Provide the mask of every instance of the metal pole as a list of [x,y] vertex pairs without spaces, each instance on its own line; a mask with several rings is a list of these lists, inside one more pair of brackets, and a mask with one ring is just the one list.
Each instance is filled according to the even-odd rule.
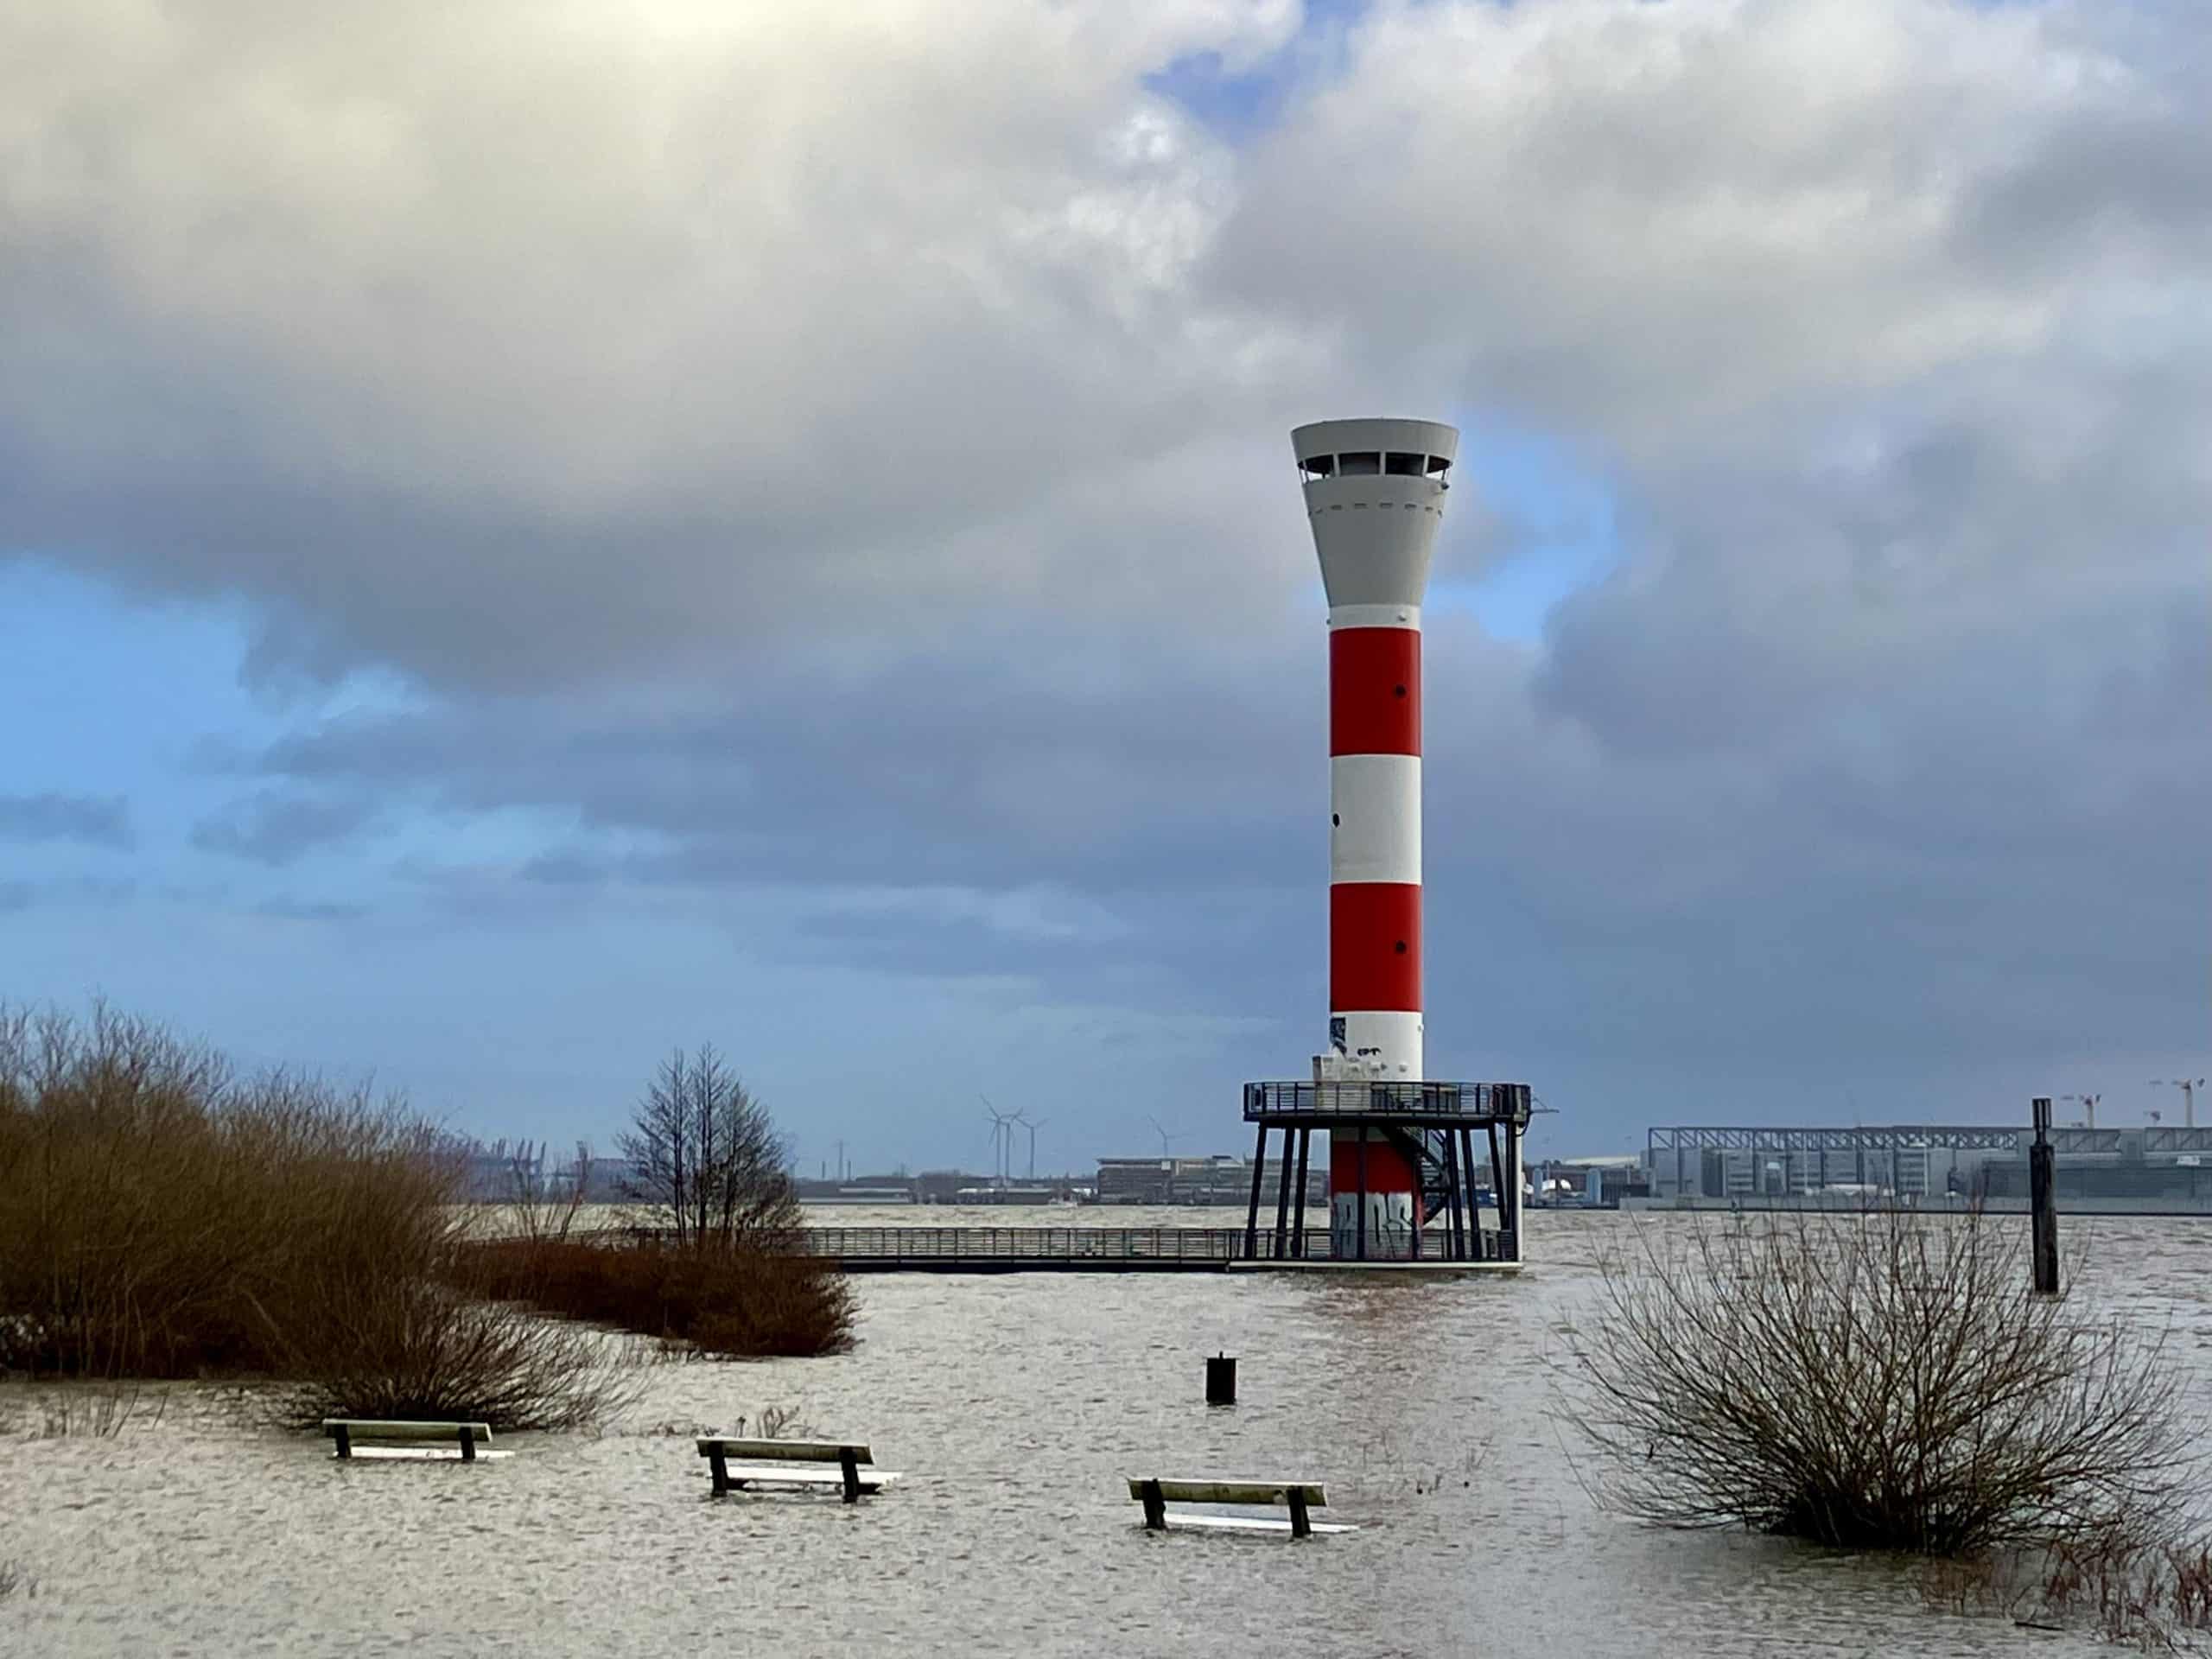
[[1288,1219],[1294,1165],[1289,1146],[1290,1128],[1284,1129],[1284,1144],[1281,1158],[1277,1209],[1273,1253],[1275,1259],[1283,1259],[1287,1248],[1286,1230]]
[[1306,1255],[1306,1222],[1309,1186],[1308,1164],[1312,1132],[1310,1128],[1298,1130],[1298,1146],[1295,1181],[1297,1221],[1293,1243],[1293,1255],[1301,1259]]
[[2057,1232],[2055,1192],[2054,1148],[2049,1138],[2052,1102],[2047,1097],[2035,1097],[2031,1103],[2035,1139],[2030,1149],[2030,1165],[2032,1220],[2031,1237],[2033,1289],[2037,1294],[2056,1296],[2059,1289]]

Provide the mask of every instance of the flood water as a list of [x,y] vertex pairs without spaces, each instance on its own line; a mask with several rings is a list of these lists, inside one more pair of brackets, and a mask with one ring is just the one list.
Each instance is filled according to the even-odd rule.
[[[242,1426],[215,1389],[181,1389],[114,1438],[37,1436],[38,1395],[17,1384],[0,1391],[0,1552],[38,1582],[0,1603],[0,1651],[11,1655],[955,1654],[1007,1655],[1910,1655],[2100,1651],[2092,1642],[1928,1611],[1907,1568],[1759,1538],[1661,1532],[1598,1511],[1574,1478],[1574,1456],[1548,1414],[1560,1335],[1588,1303],[1598,1243],[1622,1217],[1536,1213],[1525,1274],[1443,1281],[1223,1274],[859,1277],[860,1344],[832,1359],[654,1365],[641,1403],[601,1434],[500,1436],[512,1459],[481,1464],[334,1463],[326,1441]],[[690,1432],[730,1431],[769,1405],[794,1406],[814,1430],[864,1439],[905,1483],[854,1508],[819,1497],[711,1498]],[[1141,1532],[1126,1476],[1235,1474],[1324,1480],[1334,1517],[1362,1530],[1311,1541]],[[2212,1343],[2204,1281],[2212,1221],[2097,1222],[2089,1288],[2173,1331],[2193,1363]],[[823,1223],[1241,1224],[1217,1211],[823,1211]],[[1203,1357],[1236,1355],[1242,1400],[1228,1410],[1203,1404]]]

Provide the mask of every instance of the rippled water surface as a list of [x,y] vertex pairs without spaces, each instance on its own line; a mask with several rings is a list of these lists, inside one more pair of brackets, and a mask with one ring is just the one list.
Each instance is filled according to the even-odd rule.
[[[2005,1621],[1930,1613],[1900,1567],[1755,1538],[1655,1532],[1595,1510],[1546,1411],[1559,1335],[1588,1300],[1592,1250],[1619,1217],[1538,1214],[1522,1277],[1408,1281],[1224,1274],[859,1278],[860,1345],[830,1360],[655,1366],[641,1405],[601,1436],[501,1436],[514,1458],[481,1465],[334,1464],[322,1441],[242,1427],[215,1390],[183,1390],[116,1439],[35,1437],[41,1395],[0,1390],[18,1432],[0,1435],[0,1559],[29,1569],[38,1592],[0,1601],[0,1650],[12,1655],[925,1653],[1192,1655],[1937,1655],[2012,1651],[2028,1638]],[[906,1483],[854,1509],[820,1497],[708,1497],[703,1464],[678,1429],[728,1428],[770,1403],[794,1404],[818,1430],[864,1436]],[[1319,1478],[1355,1534],[1309,1541],[1141,1532],[1125,1475],[1234,1473]],[[2097,1224],[2089,1289],[2173,1333],[2194,1362],[2212,1339],[2203,1286],[2212,1222],[2130,1220]],[[891,1219],[1068,1224],[1071,1212],[825,1212],[823,1222]],[[1240,1357],[1241,1403],[1225,1411],[1203,1405],[1203,1357],[1220,1349]],[[1152,1213],[1090,1211],[1083,1222],[1150,1224]],[[2041,1653],[2097,1651],[2069,1637],[2036,1636]],[[1167,1224],[1230,1224],[1240,1218],[1181,1211]]]

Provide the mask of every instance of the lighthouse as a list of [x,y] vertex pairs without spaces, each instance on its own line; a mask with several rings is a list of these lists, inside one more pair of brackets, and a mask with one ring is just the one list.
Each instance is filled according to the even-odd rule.
[[[1274,1253],[1302,1251],[1305,1230],[1287,1221],[1294,1171],[1301,1203],[1312,1135],[1325,1132],[1331,1198],[1328,1256],[1336,1262],[1519,1261],[1520,1145],[1531,1100],[1526,1084],[1439,1082],[1427,1077],[1423,985],[1421,611],[1434,547],[1449,499],[1459,435],[1452,426],[1412,418],[1327,420],[1294,429],[1293,451],[1327,603],[1329,810],[1327,1037],[1307,1083],[1247,1084],[1246,1118],[1261,1125],[1247,1239],[1259,1255],[1258,1212],[1268,1132],[1285,1130]],[[1497,1225],[1484,1229],[1474,1201],[1478,1185],[1491,1191]],[[1487,1141],[1490,1157],[1478,1161],[1476,1134]]]

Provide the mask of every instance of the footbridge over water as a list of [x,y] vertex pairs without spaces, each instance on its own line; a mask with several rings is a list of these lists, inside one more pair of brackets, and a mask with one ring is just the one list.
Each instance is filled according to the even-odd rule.
[[[855,1273],[907,1272],[969,1274],[1024,1272],[1119,1273],[1334,1270],[1516,1270],[1507,1236],[1496,1229],[1475,1229],[1472,1241],[1438,1230],[1424,1236],[1421,1255],[1388,1261],[1338,1260],[1331,1254],[1331,1228],[1299,1229],[1295,1254],[1274,1234],[1241,1228],[1113,1227],[942,1227],[895,1226],[799,1229],[791,1238],[794,1250],[834,1261],[844,1271]],[[1478,1254],[1464,1254],[1471,1243]]]

